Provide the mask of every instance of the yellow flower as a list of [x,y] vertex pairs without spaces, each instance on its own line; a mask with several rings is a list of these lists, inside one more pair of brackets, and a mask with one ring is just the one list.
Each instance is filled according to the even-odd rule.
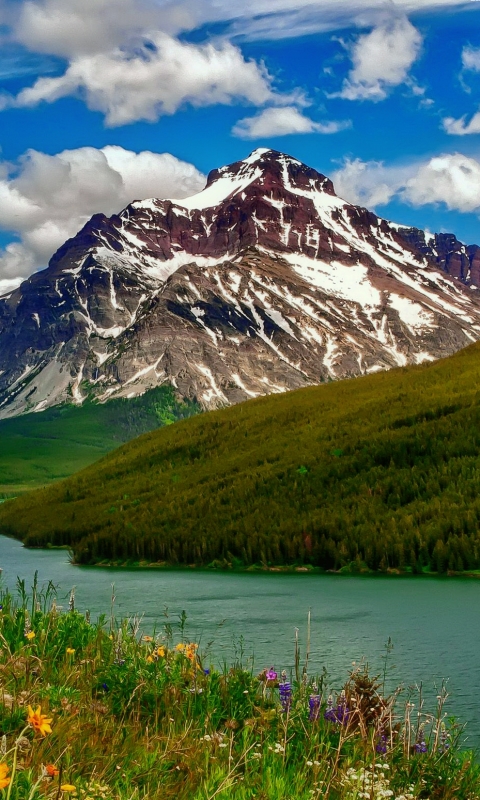
[[142,638],[143,641],[146,642],[151,642],[153,641],[153,637],[149,635],[144,635]]
[[39,733],[43,736],[52,732],[50,724],[52,722],[52,718],[48,718],[43,714],[41,712],[41,706],[38,706],[36,710],[34,711],[31,706],[28,706],[28,715],[27,722],[33,727],[34,731]]
[[154,660],[152,656],[150,654],[146,659],[147,663],[153,663]]
[[35,638],[35,633],[34,631],[30,631],[24,635],[29,640],[31,640]]
[[7,777],[9,770],[8,766],[4,763],[0,763],[0,789],[4,789],[8,786],[10,782],[10,778]]
[[164,657],[165,655],[165,650],[163,646],[159,646],[156,652],[159,657]]
[[75,653],[75,649],[70,647],[67,647],[66,649],[66,653],[69,655],[73,655]]
[[184,643],[178,643],[176,646],[176,651],[184,651],[186,646]]
[[66,783],[61,785],[60,790],[66,792],[76,792],[76,788],[74,785]]

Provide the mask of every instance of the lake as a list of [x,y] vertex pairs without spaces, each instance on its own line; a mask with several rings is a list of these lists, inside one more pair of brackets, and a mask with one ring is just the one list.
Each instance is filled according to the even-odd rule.
[[0,536],[0,561],[3,588],[15,589],[17,575],[25,579],[27,587],[31,585],[36,569],[42,584],[52,580],[58,587],[59,602],[67,608],[69,589],[76,586],[76,607],[81,610],[89,609],[94,620],[99,614],[109,614],[113,582],[115,586],[115,613],[117,617],[143,615],[142,632],[149,633],[160,628],[166,620],[164,613],[168,607],[168,621],[176,625],[183,609],[187,615],[187,637],[205,647],[211,642],[211,659],[218,664],[223,659],[231,662],[243,652],[243,662],[258,671],[271,666],[289,671],[294,664],[294,635],[298,627],[303,655],[308,611],[312,614],[312,642],[309,674],[314,674],[326,667],[334,687],[338,689],[353,663],[365,658],[375,672],[382,672],[386,641],[390,636],[395,647],[388,660],[389,684],[403,683],[407,687],[422,681],[430,700],[434,702],[436,685],[447,678],[450,694],[447,711],[467,723],[468,745],[480,747],[480,583],[475,580],[410,577],[350,577],[298,574],[294,575],[268,574],[106,569],[71,566],[66,551],[26,550],[19,542]]

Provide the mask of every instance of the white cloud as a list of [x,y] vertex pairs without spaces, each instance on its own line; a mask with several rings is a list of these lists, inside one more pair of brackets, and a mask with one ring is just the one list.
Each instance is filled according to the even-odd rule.
[[401,17],[386,22],[376,27],[370,33],[361,35],[350,49],[353,67],[345,80],[341,91],[334,96],[350,100],[369,100],[378,101],[386,98],[389,89],[407,81],[409,69],[420,55],[422,40],[422,36],[406,17]]
[[342,122],[330,121],[322,123],[316,122],[302,114],[294,105],[278,108],[267,108],[258,115],[242,119],[237,122],[232,131],[235,136],[246,139],[252,139],[293,134],[319,133],[326,134],[335,133],[350,126],[350,121]]
[[109,50],[149,28],[159,17],[159,12],[142,0],[44,0],[36,1],[28,0],[21,4],[15,27],[16,40],[33,51],[52,54],[69,58],[82,54],[89,54]]
[[480,72],[480,49],[472,48],[471,46],[467,46],[463,48],[462,55],[462,65],[465,70]]
[[354,204],[370,208],[387,204],[400,189],[404,183],[405,177],[405,167],[394,168],[385,166],[382,162],[373,161],[365,162],[359,159],[351,160],[347,158],[343,166],[331,174],[336,193],[344,199]]
[[414,206],[443,202],[449,209],[464,212],[472,212],[480,209],[480,162],[475,159],[458,153],[438,156],[431,159],[420,167],[414,176],[407,181],[403,193],[404,198]]
[[12,165],[1,165],[0,196],[0,229],[15,232],[20,240],[8,245],[0,256],[0,291],[5,288],[5,281],[19,281],[47,263],[52,254],[68,238],[74,235],[94,213],[113,214],[133,200],[148,197],[185,197],[200,191],[205,186],[205,178],[193,165],[182,161],[167,153],[157,154],[146,151],[137,154],[117,146],[108,146],[100,150],[88,147],[63,152],[53,156],[32,150],[23,155],[15,171]]
[[472,117],[468,123],[466,123],[467,115],[465,115],[458,119],[452,117],[448,117],[442,120],[443,127],[446,132],[452,135],[464,135],[480,133],[480,111],[477,111]]
[[[33,50],[71,57],[76,54],[97,52],[118,46],[140,31],[159,30],[172,34],[192,30],[208,22],[230,22],[230,33],[250,38],[274,39],[291,37],[323,30],[334,30],[345,25],[358,24],[365,26],[374,25],[376,18],[390,6],[383,0],[351,0],[344,2],[337,0],[237,0],[233,3],[229,0],[22,0],[11,4],[18,9],[15,28],[17,39]],[[402,13],[431,9],[452,8],[465,5],[465,0],[395,0],[394,8]]]
[[17,106],[34,106],[42,101],[51,102],[69,95],[83,95],[89,108],[106,114],[106,124],[110,126],[120,125],[139,120],[156,121],[161,115],[174,113],[186,102],[200,107],[215,104],[228,104],[238,99],[259,105],[275,98],[270,85],[270,78],[265,69],[253,61],[246,61],[238,48],[227,42],[218,45],[208,44],[199,45],[182,42],[166,34],[156,32],[149,41],[133,49],[116,49],[110,52],[74,57],[63,76],[49,78],[41,78],[31,87],[21,91],[16,100]]
[[[447,117],[442,120],[442,125],[447,134],[454,135],[467,135],[480,133],[480,110],[473,114],[473,115],[467,124],[467,114],[457,119],[453,117]],[[469,71],[476,72],[480,72],[480,48],[474,48],[470,46],[465,46],[462,51],[462,64],[463,72]],[[465,81],[461,73],[459,77],[463,89],[470,94],[472,90]]]
[[463,212],[480,212],[480,162],[473,158],[457,153],[435,156],[425,162],[414,162],[397,166],[387,166],[380,162],[347,161],[342,168],[336,171],[332,176],[337,193],[348,201],[370,207],[385,205],[394,198],[416,207],[432,204],[444,203],[448,209]]

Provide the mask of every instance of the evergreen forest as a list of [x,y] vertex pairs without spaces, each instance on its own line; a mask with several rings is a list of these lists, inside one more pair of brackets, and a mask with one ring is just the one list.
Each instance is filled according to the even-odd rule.
[[247,401],[239,405],[202,414],[138,437],[70,478],[0,505],[0,532],[21,539],[28,546],[70,546],[77,564],[146,563],[247,568],[253,565],[273,567],[290,565],[344,571],[472,572],[480,568],[480,344],[474,344],[451,357],[426,365],[408,367]]

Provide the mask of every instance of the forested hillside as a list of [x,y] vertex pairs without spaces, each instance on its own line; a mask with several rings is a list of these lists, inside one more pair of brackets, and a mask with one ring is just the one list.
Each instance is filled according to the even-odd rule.
[[87,466],[115,448],[141,434],[199,412],[200,408],[195,402],[179,402],[170,386],[161,386],[135,398],[113,400],[103,404],[89,401],[80,406],[66,404],[35,413],[31,413],[9,419],[0,420],[0,495],[17,494],[68,476]]
[[426,366],[411,367],[254,400],[227,409],[206,413],[136,439],[70,479],[4,504],[0,509],[0,531],[23,539],[28,546],[71,545],[78,563],[142,561],[205,565],[214,561],[236,565],[267,564],[311,564],[327,569],[353,568],[430,570],[441,572],[480,569],[480,346],[475,344],[451,357]]

